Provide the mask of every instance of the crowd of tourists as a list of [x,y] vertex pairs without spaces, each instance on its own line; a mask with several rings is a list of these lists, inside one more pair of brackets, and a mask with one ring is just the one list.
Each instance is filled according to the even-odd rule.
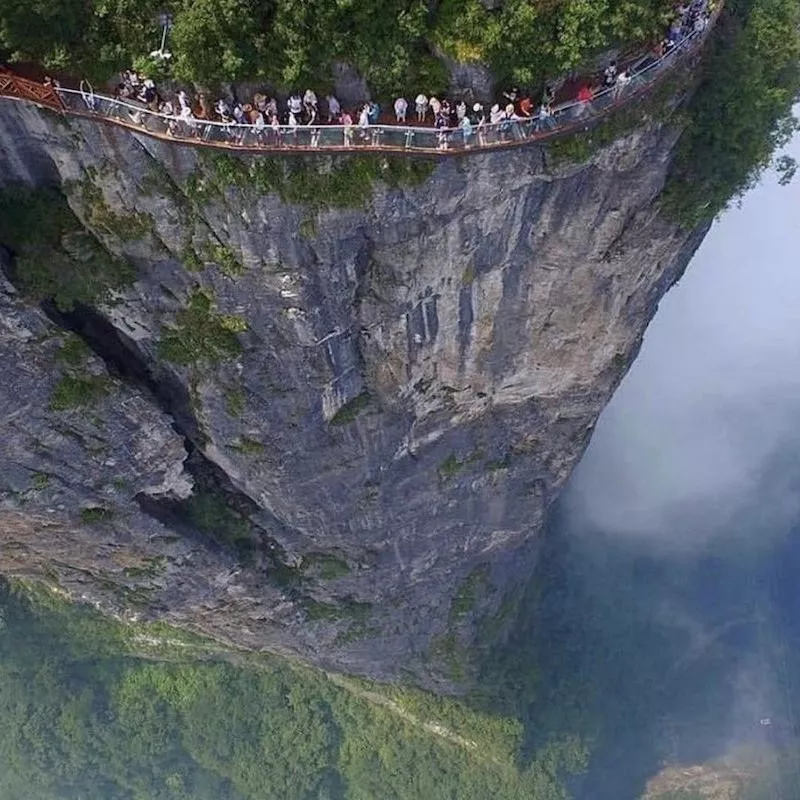
[[[317,146],[324,126],[340,126],[343,146],[380,145],[385,126],[403,126],[406,147],[411,145],[416,129],[434,127],[438,149],[448,149],[455,135],[461,135],[463,147],[487,144],[487,134],[495,141],[521,139],[532,132],[546,130],[556,125],[555,114],[556,91],[549,84],[535,103],[531,94],[512,87],[493,105],[469,101],[463,96],[452,98],[429,96],[422,92],[412,98],[396,97],[389,108],[384,108],[376,101],[367,101],[353,110],[346,109],[333,93],[320,100],[313,89],[293,93],[281,100],[260,91],[244,102],[225,95],[213,102],[203,93],[192,99],[183,89],[170,98],[162,96],[154,81],[130,69],[122,73],[113,97],[137,125],[142,123],[145,109],[162,116],[167,134],[179,137],[208,137],[214,127],[217,136],[242,145],[247,134],[251,143],[273,146],[297,144],[299,139],[312,147]],[[647,58],[636,63],[620,66],[613,60],[592,81],[584,81],[570,99],[569,110],[572,118],[579,118],[600,93],[614,100],[646,64]],[[688,37],[703,30],[709,21],[709,0],[684,0],[677,8],[674,20],[655,49],[655,58],[666,55]],[[97,110],[97,98],[91,88],[81,85],[84,102],[92,110]]]
[[[132,120],[139,124],[143,115],[131,101],[161,115],[168,120],[167,132],[177,135],[202,136],[204,123],[217,122],[230,138],[236,140],[246,126],[255,134],[257,141],[272,145],[290,142],[302,127],[311,129],[310,143],[313,147],[321,125],[341,126],[344,146],[367,143],[378,146],[384,125],[404,126],[412,137],[415,127],[434,127],[440,147],[446,149],[452,132],[460,131],[468,145],[474,137],[483,145],[486,126],[497,126],[501,134],[521,136],[520,121],[530,119],[543,129],[552,125],[552,108],[556,94],[550,86],[546,87],[540,103],[535,105],[530,95],[513,88],[503,93],[503,101],[488,108],[478,102],[468,104],[464,96],[454,100],[419,93],[411,102],[402,96],[396,98],[390,109],[385,109],[376,101],[367,101],[352,111],[345,109],[335,94],[328,94],[321,102],[313,89],[293,93],[282,102],[264,93],[256,93],[246,103],[224,96],[212,103],[204,93],[192,100],[183,89],[171,100],[161,96],[153,81],[129,69],[122,73],[113,98],[125,102]],[[92,94],[84,92],[86,103],[93,104]]]

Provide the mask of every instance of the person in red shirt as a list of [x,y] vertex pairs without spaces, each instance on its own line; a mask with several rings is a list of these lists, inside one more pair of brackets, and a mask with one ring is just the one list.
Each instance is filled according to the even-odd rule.
[[519,111],[522,116],[526,117],[530,117],[533,109],[532,104],[531,98],[526,95],[521,98],[519,102]]
[[593,97],[593,93],[590,87],[585,84],[580,89],[577,96],[577,100],[581,102],[588,102],[592,101]]

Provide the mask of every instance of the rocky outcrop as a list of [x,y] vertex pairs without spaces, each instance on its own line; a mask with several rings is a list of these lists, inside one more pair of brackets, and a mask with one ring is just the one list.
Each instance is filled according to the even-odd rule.
[[[0,104],[0,173],[5,181],[47,182],[57,173],[76,214],[104,245],[136,265],[137,281],[97,310],[116,346],[109,351],[96,336],[92,346],[109,360],[137,363],[138,387],[118,386],[100,405],[102,455],[94,456],[85,431],[25,460],[31,437],[45,438],[64,420],[47,405],[51,351],[32,333],[25,346],[12,344],[0,356],[6,371],[24,372],[26,384],[4,383],[6,405],[28,395],[36,400],[25,438],[8,429],[1,488],[12,518],[44,539],[69,535],[59,561],[94,573],[95,547],[123,553],[138,547],[161,566],[135,612],[195,626],[243,646],[292,652],[326,666],[388,680],[409,671],[431,686],[442,672],[462,676],[463,646],[502,627],[511,591],[529,576],[545,515],[589,441],[594,423],[633,358],[659,299],[684,269],[703,232],[686,233],[660,213],[658,201],[678,131],[658,124],[645,125],[575,166],[536,146],[409,167],[379,160],[219,157],[86,120],[62,121],[27,105]],[[188,491],[181,437],[254,531],[256,559],[234,568],[229,552],[194,536],[175,496]],[[208,336],[193,339],[197,359],[172,357],[163,340],[180,336],[194,297],[214,319],[234,329],[240,347],[221,356]],[[111,493],[126,511],[124,523],[82,524],[76,510]],[[34,473],[50,474],[61,465],[58,502],[38,493],[22,502]],[[108,598],[110,593],[87,578],[81,595]],[[153,548],[177,524],[177,537],[168,554]],[[47,326],[37,311],[3,311],[4,324],[23,312]],[[113,489],[117,463],[127,490]],[[13,541],[16,522],[1,533],[5,542]],[[372,194],[362,192],[365,171],[373,182]],[[140,495],[173,494],[168,501]]]

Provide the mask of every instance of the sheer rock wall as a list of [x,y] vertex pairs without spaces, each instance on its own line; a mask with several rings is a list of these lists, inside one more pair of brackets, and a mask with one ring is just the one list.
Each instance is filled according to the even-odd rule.
[[[371,200],[359,207],[292,205],[237,178],[222,191],[212,191],[216,166],[196,150],[87,121],[64,121],[25,105],[0,103],[0,182],[62,183],[75,213],[106,247],[135,263],[139,280],[99,313],[114,327],[127,354],[147,371],[149,386],[119,386],[120,398],[103,402],[103,446],[116,453],[147,431],[154,451],[128,463],[125,480],[137,485],[115,503],[127,511],[100,525],[87,525],[73,512],[109,482],[91,449],[74,437],[28,460],[11,424],[4,431],[0,536],[5,551],[25,527],[40,541],[66,541],[51,572],[71,592],[76,569],[90,572],[101,548],[157,560],[160,567],[134,612],[186,624],[243,646],[292,652],[323,666],[389,680],[409,671],[429,686],[458,677],[465,647],[502,627],[514,589],[530,574],[545,515],[589,441],[594,423],[634,356],[661,296],[682,272],[704,232],[687,233],[668,220],[657,205],[678,131],[655,124],[643,127],[578,165],[559,164],[537,147],[442,160],[420,186],[391,186],[378,179]],[[219,468],[263,534],[265,553],[248,566],[236,566],[230,554],[147,514],[133,496],[168,474],[178,483],[185,445]],[[196,368],[173,366],[158,356],[158,339],[198,285],[209,290],[219,312],[246,320],[241,357]],[[25,371],[25,382],[4,381],[0,402],[10,407],[29,396],[28,437],[42,436],[64,421],[48,408],[47,347],[35,336],[10,340],[0,355],[6,371]],[[79,596],[131,613],[122,595],[83,574]],[[20,500],[32,472],[55,474],[63,501],[55,506],[42,491]],[[138,220],[135,235],[97,222],[97,189],[112,220]],[[34,558],[0,562],[9,572],[47,567],[47,547]],[[16,298],[0,311],[4,325],[20,312],[51,328],[36,310],[19,311]],[[102,570],[124,580],[112,557]],[[320,171],[336,168],[333,159],[318,160]],[[56,470],[68,460],[68,477]]]

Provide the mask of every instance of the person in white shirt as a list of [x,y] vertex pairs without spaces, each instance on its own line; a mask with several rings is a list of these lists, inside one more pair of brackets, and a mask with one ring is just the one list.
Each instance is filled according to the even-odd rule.
[[473,113],[472,122],[477,131],[478,142],[479,146],[484,146],[486,143],[486,137],[485,133],[486,119],[483,105],[479,103],[475,103],[473,107]]
[[417,117],[417,122],[424,122],[427,113],[428,103],[428,98],[424,94],[420,93],[415,100],[416,113]]
[[434,96],[432,96],[429,101],[429,105],[433,114],[435,119],[437,117],[441,109],[441,102]]
[[394,111],[398,124],[405,124],[408,104],[404,97],[398,97],[394,102]]
[[180,117],[186,128],[189,135],[194,136],[197,134],[197,126],[195,117],[190,107],[187,105],[181,107]]
[[467,108],[466,104],[463,99],[456,105],[456,113],[457,119],[459,123],[465,118],[467,112]]
[[299,124],[298,116],[294,113],[290,111],[288,118],[288,125],[290,133],[292,136],[294,141],[293,142],[295,145],[297,142],[297,131]]
[[178,122],[175,116],[175,112],[173,104],[169,101],[166,101],[162,106],[160,110],[162,114],[168,117],[166,132],[170,135],[175,135],[178,128]]
[[626,86],[630,83],[631,79],[630,75],[625,70],[619,72],[616,78],[614,93],[614,97],[617,98],[624,90]]

